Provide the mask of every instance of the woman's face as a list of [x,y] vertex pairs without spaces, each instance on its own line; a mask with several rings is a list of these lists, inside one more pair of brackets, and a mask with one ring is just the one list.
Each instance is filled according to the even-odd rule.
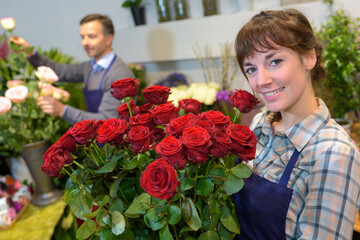
[[257,95],[266,105],[269,110],[273,112],[282,112],[286,111],[290,112],[302,110],[307,107],[307,103],[315,97],[312,88],[310,71],[314,66],[316,62],[316,58],[315,54],[310,54],[305,56],[301,56],[296,52],[288,48],[277,46],[275,45],[276,49],[272,50],[264,49],[259,49],[263,52],[256,52],[254,56],[255,57],[245,58],[243,66],[251,87],[252,89]]

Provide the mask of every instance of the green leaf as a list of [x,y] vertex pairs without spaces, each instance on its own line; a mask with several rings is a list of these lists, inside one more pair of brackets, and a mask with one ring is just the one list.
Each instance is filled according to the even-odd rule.
[[115,211],[111,213],[112,215],[112,232],[116,235],[118,235],[124,232],[125,228],[125,219],[123,215],[119,212],[117,211]]
[[133,231],[127,228],[126,228],[124,232],[119,236],[118,235],[117,239],[124,240],[135,240],[135,235]]
[[243,179],[240,179],[236,177],[232,174],[231,173],[227,176],[227,180],[224,183],[224,188],[225,192],[229,195],[231,195],[241,190],[244,184],[244,183]]
[[220,240],[219,236],[218,235],[215,231],[208,231],[206,232],[201,234],[199,238],[197,239],[200,240]]
[[186,178],[181,181],[182,182],[181,185],[181,191],[183,192],[187,190],[192,189],[194,187],[194,183],[192,179],[189,177]]
[[222,212],[222,214],[220,218],[221,223],[223,224],[225,228],[226,228],[231,232],[235,233],[240,234],[240,231],[238,226],[235,220],[231,214],[230,214],[229,210],[225,207]]
[[76,234],[76,238],[79,239],[88,239],[96,230],[96,225],[95,221],[88,219],[81,225]]
[[115,180],[111,186],[110,191],[110,195],[113,199],[116,196],[119,189],[120,182],[122,181],[122,178],[119,178]]
[[151,205],[151,197],[150,195],[146,193],[142,193],[139,197],[135,198],[132,203],[125,212],[125,215],[131,218],[138,218],[139,216],[139,214],[143,214],[147,211],[146,210],[150,209]]
[[159,234],[160,240],[173,240],[173,238],[169,230],[168,226],[163,227],[161,230],[160,228]]
[[92,212],[88,213],[84,213],[83,216],[89,219],[96,217],[97,214],[99,213],[100,209],[99,207],[98,209]]
[[111,202],[111,204],[109,210],[111,212],[115,211],[119,211],[119,212],[123,213],[124,209],[124,205],[121,199],[117,199],[117,200]]
[[100,240],[117,240],[118,238],[112,233],[110,229],[103,229],[102,231],[101,229],[100,236]]
[[71,211],[74,215],[76,217],[83,220],[87,220],[83,217],[83,214],[90,213],[91,211],[86,199],[86,195],[81,191],[75,193],[69,203],[70,209]]
[[[189,227],[196,231],[200,228],[202,224],[198,213],[196,207],[195,208],[194,204],[190,198],[187,198],[186,201],[190,205],[191,211],[191,215],[189,219],[188,218],[188,216],[186,219],[184,218]],[[186,220],[187,218],[188,220]]]
[[111,161],[112,162],[107,163],[102,167],[99,169],[94,172],[96,173],[108,173],[113,171],[117,165],[117,162],[119,162],[115,159]]
[[154,231],[156,231],[162,228],[166,225],[167,221],[165,217],[161,217],[159,213],[156,212],[154,208],[150,208],[147,212],[145,216],[147,218],[150,228]]
[[220,221],[217,228],[218,229],[218,233],[220,236],[221,240],[224,240],[233,239],[233,234],[226,229]]
[[170,218],[169,220],[169,224],[174,225],[180,222],[182,216],[181,213],[181,209],[176,205],[171,205],[169,208],[169,214]]
[[213,188],[213,184],[211,180],[207,178],[205,179],[200,179],[197,183],[196,189],[196,193],[199,195],[204,196],[212,192]]
[[230,169],[231,172],[235,177],[240,178],[246,178],[250,177],[251,173],[252,173],[250,168],[245,164],[239,163],[241,164],[238,164],[234,167]]

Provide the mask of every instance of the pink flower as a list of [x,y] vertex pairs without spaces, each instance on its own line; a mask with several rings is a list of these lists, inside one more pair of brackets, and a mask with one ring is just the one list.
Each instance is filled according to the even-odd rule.
[[39,66],[36,71],[35,74],[39,79],[39,80],[50,83],[53,83],[59,80],[58,75],[49,67],[43,66]]
[[8,54],[10,49],[7,43],[6,38],[0,45],[0,58],[4,60],[7,58]]
[[10,88],[21,85],[24,85],[24,81],[22,80],[8,80],[6,84],[7,88]]
[[12,102],[17,103],[24,102],[29,93],[28,88],[24,86],[18,86],[14,87],[7,89],[5,93],[5,97],[11,100]]
[[8,18],[4,18],[0,19],[0,23],[4,29],[8,31],[12,31],[15,27],[16,23],[15,19],[11,17],[6,17]]
[[7,113],[11,108],[12,104],[10,100],[4,97],[0,96],[0,115],[3,115]]
[[52,86],[53,92],[53,97],[58,100],[65,102],[67,102],[68,101],[70,97],[70,93],[65,90]]

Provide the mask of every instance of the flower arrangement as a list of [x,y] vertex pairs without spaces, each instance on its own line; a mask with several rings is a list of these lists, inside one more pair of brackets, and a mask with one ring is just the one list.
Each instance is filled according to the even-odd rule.
[[[175,106],[169,99],[172,89],[162,86],[146,87],[142,92],[147,103],[138,107],[131,98],[138,94],[139,85],[137,79],[121,79],[112,84],[112,96],[118,99],[125,99],[125,103],[118,107],[120,118],[96,121],[92,120],[85,120],[77,123],[72,127],[50,147],[44,156],[43,171],[53,177],[69,176],[66,185],[66,202],[75,217],[84,221],[77,231],[76,237],[87,239],[99,234],[101,238],[119,237],[121,239],[133,239],[137,238],[150,239],[220,239],[231,239],[240,232],[231,195],[241,189],[244,184],[243,178],[249,177],[252,171],[243,163],[235,165],[236,157],[246,161],[252,160],[255,156],[256,136],[248,127],[233,123],[229,117],[217,111],[199,112],[200,101],[192,99],[179,100],[180,108]],[[244,106],[243,101],[249,103],[249,99],[238,99],[242,94],[235,94],[231,97],[237,106]]]
[[52,138],[54,134],[60,129],[60,119],[45,114],[36,104],[36,100],[38,96],[52,96],[55,98],[64,102],[68,100],[70,96],[67,91],[57,88],[51,84],[58,79],[57,75],[48,67],[40,66],[35,74],[39,77],[40,81],[30,81],[26,83],[21,80],[17,80],[7,81],[7,89],[4,96],[0,96],[0,101],[1,105],[0,110],[0,134],[1,132],[0,141],[1,145],[0,152],[0,156],[17,156],[22,150],[24,145],[30,143]]
[[169,96],[169,101],[173,101],[174,105],[178,106],[178,102],[183,99],[195,99],[202,103],[203,104],[209,106],[213,105],[216,101],[216,97],[217,93],[221,88],[220,84],[213,82],[209,82],[211,83],[190,83],[190,85],[180,85],[176,87],[172,87],[171,90],[172,94]]
[[[6,32],[8,32],[12,37],[16,21],[12,18],[2,18],[0,23],[5,30],[2,40],[1,46],[5,46],[0,51],[0,100],[1,104],[0,109],[0,157],[18,156],[22,150],[24,145],[38,141],[50,139],[64,127],[64,120],[47,115],[36,105],[36,100],[38,96],[51,96],[66,103],[70,96],[68,92],[52,85],[58,80],[58,76],[54,73],[52,69],[42,66],[35,70],[28,61],[24,52],[18,52],[18,46],[14,44],[8,43]],[[39,81],[36,81],[38,77]]]
[[122,5],[122,7],[127,8],[134,8],[143,6],[143,4],[144,4],[142,0],[125,0]]

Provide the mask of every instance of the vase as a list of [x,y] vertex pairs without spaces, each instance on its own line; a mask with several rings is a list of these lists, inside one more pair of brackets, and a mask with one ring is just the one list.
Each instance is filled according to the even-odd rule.
[[131,11],[134,22],[136,26],[140,25],[144,25],[145,23],[145,8],[143,7],[133,7],[135,8],[131,8]]
[[157,9],[158,16],[158,20],[159,22],[163,22],[170,21],[171,20],[170,15],[170,10],[168,0],[155,0]]
[[186,0],[175,0],[174,2],[175,16],[176,14],[175,19],[178,20],[184,19],[188,18],[187,7]]
[[47,150],[50,146],[50,142],[47,140],[36,142],[34,143],[26,144],[22,150],[21,155],[29,169],[31,175],[34,180],[35,184],[35,193],[32,200],[32,203],[37,206],[43,206],[48,205],[54,202],[61,197],[63,193],[60,189],[56,189],[52,178],[44,173],[41,169],[41,167],[43,164],[43,156]]
[[217,6],[217,0],[203,0],[203,6],[204,16],[208,16],[217,14],[218,13]]

